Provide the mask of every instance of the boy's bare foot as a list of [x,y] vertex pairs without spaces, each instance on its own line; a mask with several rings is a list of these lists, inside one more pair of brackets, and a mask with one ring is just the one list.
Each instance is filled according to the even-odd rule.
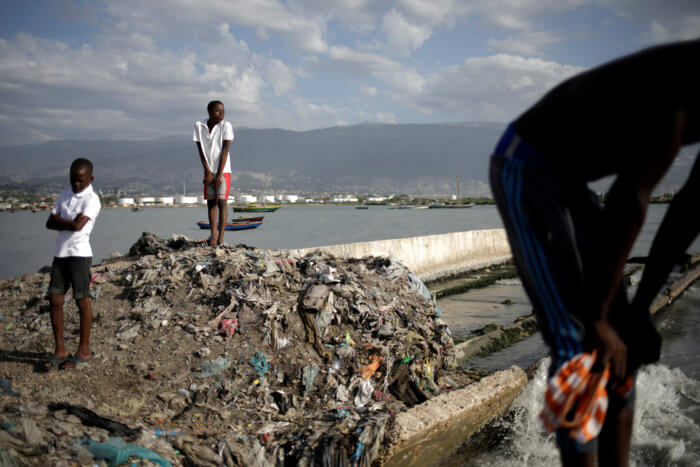
[[216,240],[213,237],[209,239],[208,244],[210,246],[216,246],[217,244]]

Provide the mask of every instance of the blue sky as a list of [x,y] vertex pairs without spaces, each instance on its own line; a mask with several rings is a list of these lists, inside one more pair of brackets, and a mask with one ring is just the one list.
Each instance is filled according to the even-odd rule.
[[197,0],[43,1],[27,0],[1,3],[0,10],[0,137],[5,145],[69,138],[148,139],[175,134],[189,134],[194,120],[206,117],[205,106],[213,98],[226,103],[227,117],[236,126],[301,130],[363,122],[409,123],[511,120],[561,80],[610,59],[658,43],[700,37],[700,0]]

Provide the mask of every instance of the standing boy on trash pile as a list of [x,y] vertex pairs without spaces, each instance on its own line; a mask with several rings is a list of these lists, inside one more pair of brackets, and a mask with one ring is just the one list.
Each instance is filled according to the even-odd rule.
[[[225,110],[222,101],[214,100],[207,105],[208,119],[195,122],[193,136],[204,171],[204,196],[207,202],[208,214],[211,232],[208,242],[209,246],[221,245],[223,243],[227,218],[227,204],[230,188],[230,169],[229,148],[234,135],[231,123],[224,120]],[[217,229],[217,217],[218,219],[218,232]]]
[[[550,383],[543,417],[555,431],[563,465],[593,465],[597,455],[599,464],[628,465],[634,405],[634,375],[639,365],[659,360],[660,338],[649,317],[647,302],[643,310],[628,305],[622,276],[627,257],[644,220],[650,193],[672,163],[680,147],[700,140],[700,85],[695,63],[700,55],[700,39],[647,49],[583,73],[557,86],[509,126],[491,156],[490,181],[509,239],[518,271],[534,308],[543,337],[551,351]],[[591,404],[567,405],[567,398],[574,392],[574,372],[582,382],[581,390],[596,390],[593,378],[600,376],[598,391],[589,400]],[[616,176],[603,208],[586,183],[611,175]],[[697,218],[697,212],[687,210],[692,203],[684,203],[685,216]],[[686,229],[676,222],[675,229]]]
[[[94,192],[91,184],[93,180],[93,165],[88,159],[78,158],[70,165],[70,188],[61,192],[57,199],[46,224],[46,228],[58,231],[55,247],[49,287],[48,291],[51,308],[51,320],[55,342],[55,352],[44,364],[44,369],[48,370],[58,367],[62,369],[71,368],[92,358],[89,343],[92,314],[89,292],[91,277],[90,269],[92,257],[92,252],[89,237],[101,208],[99,196]],[[76,352],[72,357],[64,345],[63,330],[63,308],[65,293],[72,286],[73,297],[80,312],[80,341]]]

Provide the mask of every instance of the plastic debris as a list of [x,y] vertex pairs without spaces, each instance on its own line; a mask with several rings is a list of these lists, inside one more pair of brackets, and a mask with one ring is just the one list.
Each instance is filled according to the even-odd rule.
[[[21,428],[0,432],[20,464],[51,465],[61,461],[85,466],[95,462],[85,447],[76,444],[84,435],[102,442],[103,428],[133,444],[155,451],[173,464],[204,465],[373,465],[384,438],[384,429],[390,416],[431,397],[444,387],[446,370],[454,353],[453,341],[432,300],[421,293],[406,267],[385,258],[342,259],[315,251],[299,259],[284,251],[264,251],[248,247],[202,248],[181,237],[164,239],[146,233],[131,249],[132,256],[94,267],[94,287],[100,286],[96,307],[103,317],[92,324],[97,359],[75,381],[98,374],[110,375],[108,385],[88,393],[81,383],[69,389],[73,400],[96,405],[89,410],[65,405],[47,415],[41,402],[34,408],[23,408],[19,415],[10,403],[1,416],[18,422],[30,412],[46,443],[30,447]],[[7,305],[0,307],[3,328],[10,321],[15,325],[2,335],[6,347],[28,352],[45,345],[51,331],[48,309],[32,299],[48,282],[47,271],[21,280],[22,288],[12,280],[0,280],[0,292]],[[68,396],[62,387],[49,387],[36,397],[45,404]],[[95,412],[118,415],[119,422],[97,416]]]
[[148,460],[162,467],[171,467],[172,464],[155,452],[137,445],[126,443],[122,438],[109,438],[103,443],[92,440],[87,441],[86,448],[92,455],[99,459],[104,459],[108,461],[108,466],[113,467],[118,466],[128,461],[131,456]]
[[200,378],[205,378],[221,373],[232,365],[232,361],[228,359],[223,357],[219,357],[213,361],[206,361],[202,362],[201,367],[201,372],[197,376]]
[[270,368],[270,366],[267,362],[267,358],[265,354],[261,352],[257,352],[249,359],[249,363],[253,368],[256,372],[260,378],[264,378],[266,374]]
[[21,395],[20,394],[12,390],[12,386],[11,381],[8,380],[3,378],[0,378],[0,395],[5,396],[18,397]]
[[308,365],[303,367],[302,374],[302,383],[304,386],[304,395],[308,395],[312,391],[314,390],[314,381],[320,369],[318,365]]
[[232,319],[222,319],[220,322],[220,331],[222,335],[228,337],[232,336],[235,332],[238,325],[238,320],[234,318]]

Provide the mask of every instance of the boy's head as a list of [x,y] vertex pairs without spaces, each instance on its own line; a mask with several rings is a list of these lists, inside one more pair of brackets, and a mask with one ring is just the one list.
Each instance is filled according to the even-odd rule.
[[73,161],[70,168],[70,184],[74,193],[79,193],[81,192],[90,185],[94,178],[92,173],[93,171],[93,164],[88,159],[82,158],[78,158]]
[[224,104],[218,100],[210,101],[207,106],[207,110],[209,115],[209,119],[217,123],[223,121],[225,114]]

